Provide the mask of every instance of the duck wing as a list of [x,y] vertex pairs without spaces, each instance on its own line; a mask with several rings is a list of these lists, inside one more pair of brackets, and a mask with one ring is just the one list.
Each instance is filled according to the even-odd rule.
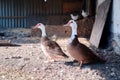
[[54,41],[50,40],[46,40],[48,41],[45,41],[43,45],[44,45],[45,48],[47,53],[51,55],[57,55],[65,57],[68,57],[62,50],[60,46]]
[[105,60],[104,60],[97,55],[90,49],[85,45],[79,42],[77,36],[75,36],[75,38],[72,42],[70,45],[69,43],[68,50],[71,55],[72,56],[77,60],[80,62],[81,61],[83,61],[83,63],[98,62],[105,62]]
[[90,62],[105,62],[105,60],[103,59],[90,49],[85,45],[81,43],[80,42],[77,46],[79,47],[77,47],[78,49],[77,50],[82,53],[78,53],[82,55],[86,63],[87,61]]

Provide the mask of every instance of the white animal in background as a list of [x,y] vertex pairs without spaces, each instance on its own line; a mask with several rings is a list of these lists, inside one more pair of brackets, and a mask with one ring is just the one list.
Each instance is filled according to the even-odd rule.
[[73,20],[77,20],[79,17],[79,15],[75,15],[75,16],[72,14],[70,14],[70,15]]
[[47,0],[43,0],[46,2],[47,2]]
[[83,10],[82,9],[82,13],[81,14],[84,18],[88,16],[88,13]]

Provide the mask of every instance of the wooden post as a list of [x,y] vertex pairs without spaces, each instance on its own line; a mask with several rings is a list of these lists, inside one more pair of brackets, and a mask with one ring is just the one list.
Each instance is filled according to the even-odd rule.
[[96,47],[98,48],[99,46],[100,41],[101,37],[104,27],[106,21],[108,10],[109,12],[109,8],[111,0],[103,0],[103,2],[99,5],[97,10],[96,13],[95,24],[94,22],[93,28],[90,39],[90,43]]

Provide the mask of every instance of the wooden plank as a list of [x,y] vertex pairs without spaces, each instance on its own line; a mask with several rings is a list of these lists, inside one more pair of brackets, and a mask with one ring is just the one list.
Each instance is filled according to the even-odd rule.
[[0,47],[5,46],[20,46],[22,45],[11,43],[10,41],[4,40],[0,40]]
[[96,17],[95,22],[93,26],[93,28],[90,39],[90,43],[96,47],[98,48],[99,46],[100,41],[101,37],[104,27],[106,21],[107,15],[109,8],[111,0],[105,0],[102,4],[98,6]]

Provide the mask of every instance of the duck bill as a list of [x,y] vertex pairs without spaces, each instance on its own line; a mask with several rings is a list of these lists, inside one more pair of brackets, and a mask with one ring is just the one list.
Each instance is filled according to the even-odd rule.
[[31,28],[34,29],[38,28],[36,24],[34,27]]

